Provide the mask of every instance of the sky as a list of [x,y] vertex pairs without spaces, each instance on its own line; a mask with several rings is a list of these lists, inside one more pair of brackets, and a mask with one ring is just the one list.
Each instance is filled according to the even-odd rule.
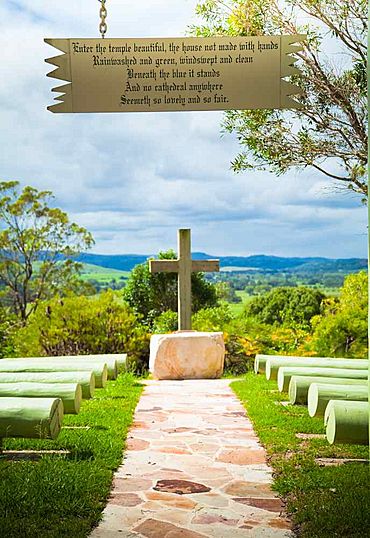
[[[98,0],[2,0],[0,6],[1,33],[0,130],[0,168],[2,180],[18,180],[22,184],[50,190],[55,194],[55,205],[67,212],[73,220],[91,231],[96,241],[93,251],[100,254],[151,253],[176,247],[176,229],[192,228],[192,250],[217,255],[240,255],[263,254],[283,256],[321,256],[338,258],[367,257],[367,212],[359,197],[348,192],[339,192],[327,178],[314,171],[294,172],[278,177],[268,172],[247,172],[236,174],[230,170],[230,162],[238,152],[238,144],[233,136],[221,133],[222,112],[208,112],[89,114],[53,114],[46,110],[54,98],[50,90],[59,82],[44,76],[53,69],[43,60],[54,55],[56,51],[42,41],[46,37],[98,37]],[[107,37],[180,37],[185,35],[189,25],[196,22],[194,12],[196,0],[138,0],[132,1],[108,0]]]

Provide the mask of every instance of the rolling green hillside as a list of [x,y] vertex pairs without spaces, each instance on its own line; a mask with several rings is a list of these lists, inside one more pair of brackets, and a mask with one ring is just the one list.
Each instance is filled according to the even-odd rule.
[[130,273],[130,271],[120,271],[117,269],[113,269],[92,264],[93,263],[83,263],[82,266],[81,275],[81,279],[94,285],[98,290],[110,287],[118,289],[122,288]]
[[83,263],[81,274],[81,278],[85,281],[95,282],[100,284],[104,286],[113,282],[124,281],[127,279],[130,273],[129,271],[123,271],[104,267],[92,264]]

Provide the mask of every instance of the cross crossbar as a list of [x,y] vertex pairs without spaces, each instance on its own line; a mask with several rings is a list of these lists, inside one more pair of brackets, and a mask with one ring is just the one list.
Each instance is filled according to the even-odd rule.
[[[150,272],[153,273],[163,272],[164,273],[178,273],[179,269],[179,260],[150,260]],[[220,269],[220,265],[219,260],[192,260],[192,272],[218,272]]]

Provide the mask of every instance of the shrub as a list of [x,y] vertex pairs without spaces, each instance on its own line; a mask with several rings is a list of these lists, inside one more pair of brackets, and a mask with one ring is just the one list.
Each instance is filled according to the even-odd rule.
[[231,321],[233,318],[233,316],[228,305],[224,304],[217,307],[208,308],[204,308],[195,313],[192,318],[192,326],[194,330],[203,331],[223,331]]
[[262,323],[272,325],[278,325],[297,326],[309,328],[311,318],[316,315],[320,315],[321,304],[326,295],[318,290],[302,287],[291,288],[287,287],[281,287],[272,290],[266,294],[252,299],[247,305],[244,312],[245,317],[251,317]]
[[15,352],[14,347],[14,338],[18,325],[18,321],[15,315],[10,313],[8,309],[0,307],[0,358],[13,356]]
[[128,367],[140,373],[147,367],[149,351],[149,336],[139,322],[137,317],[129,306],[117,300],[117,296],[110,290],[97,297],[73,296],[49,301],[31,317],[27,325],[17,333],[16,344],[18,356],[43,356],[99,354],[110,353],[128,353]]
[[359,357],[367,357],[368,327],[368,278],[365,272],[346,276],[338,301],[332,300],[325,301],[323,314],[312,319],[313,329],[312,348],[320,355],[338,356]]
[[233,375],[238,375],[246,373],[251,367],[255,353],[257,352],[251,339],[246,336],[240,334],[239,329],[231,311],[227,304],[222,304],[221,306],[212,308],[206,308],[199,311],[193,315],[193,328],[200,331],[223,332],[225,344],[225,373]]
[[241,336],[238,334],[230,332],[224,333],[225,347],[225,373],[233,375],[240,375],[252,370],[255,355],[260,352],[258,345],[254,339],[247,336]]
[[154,320],[152,332],[155,334],[164,334],[173,332],[177,330],[178,326],[178,314],[171,310],[162,313]]

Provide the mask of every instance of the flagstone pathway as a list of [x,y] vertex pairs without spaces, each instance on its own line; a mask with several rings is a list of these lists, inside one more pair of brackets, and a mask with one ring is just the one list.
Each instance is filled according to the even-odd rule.
[[280,538],[292,536],[288,520],[284,517],[282,501],[271,491],[271,469],[266,463],[266,455],[241,404],[229,387],[229,379],[215,380],[149,381],[136,410],[134,423],[128,435],[127,448],[122,465],[115,474],[111,496],[103,514],[103,520],[91,534],[91,538],[141,537],[150,538],[202,538],[206,537],[229,538],[249,537]]

